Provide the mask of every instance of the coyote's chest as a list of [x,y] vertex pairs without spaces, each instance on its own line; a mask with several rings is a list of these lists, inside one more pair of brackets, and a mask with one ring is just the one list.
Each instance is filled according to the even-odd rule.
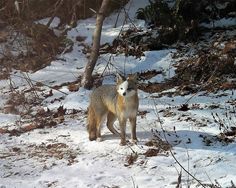
[[118,95],[117,102],[117,113],[121,115],[123,118],[127,118],[134,117],[137,115],[137,105],[138,107],[136,96],[130,97],[131,98],[126,98],[119,96]]

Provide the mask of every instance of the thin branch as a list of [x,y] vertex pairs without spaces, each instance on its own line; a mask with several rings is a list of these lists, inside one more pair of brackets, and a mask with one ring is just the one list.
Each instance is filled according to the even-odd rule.
[[[125,15],[121,28],[117,37],[118,39],[120,37],[123,30],[124,30],[124,26],[126,22],[128,17],[127,18],[128,13],[126,11],[124,7],[123,6],[123,9],[125,13],[126,17]],[[100,75],[103,76],[103,74],[104,74],[106,70],[109,66],[111,63],[111,59],[113,56],[113,54],[110,54],[109,59],[105,61],[107,61],[107,63],[104,69],[102,74]],[[116,26],[118,19],[118,16],[115,24]],[[119,15],[122,9],[122,8],[121,8],[118,15]],[[129,6],[129,8],[128,11],[130,8]]]
[[198,94],[198,92],[202,90],[202,88],[208,85],[210,80],[214,75],[216,72],[218,68],[217,67],[219,66],[216,66],[216,67],[209,78],[208,79],[192,96],[189,97],[185,103],[186,104],[188,104],[190,100]]
[[[171,146],[169,149],[171,155],[177,164],[190,176],[195,180],[204,188],[206,188],[201,182],[200,180],[199,180],[186,169],[185,168],[178,160],[175,156],[173,152],[172,151]],[[164,130],[163,123],[161,120],[157,110],[157,106],[156,108],[157,104],[155,103],[155,99],[154,101],[153,99],[155,108],[155,113],[158,119],[158,121],[160,124],[164,137],[165,141],[169,144],[170,144],[168,140],[166,135],[166,131]]]
[[95,9],[89,8],[90,11],[96,14],[97,14],[97,11],[93,10]]
[[136,186],[134,180],[133,176],[131,176],[132,184],[133,184],[133,188],[138,188],[138,186]]
[[30,87],[34,92],[33,92],[36,98],[39,98],[39,95],[38,95],[34,86],[28,74],[29,73],[22,73],[24,72],[21,73],[26,81]]
[[182,169],[179,174],[177,183],[176,188],[181,188],[182,176]]
[[53,88],[53,87],[43,83],[29,78],[27,80],[25,77],[13,74],[9,74],[12,76],[18,77],[19,78],[26,79],[26,81],[29,80],[32,82],[39,83],[53,90],[55,90],[65,95],[69,95],[68,94],[55,88]]
[[56,7],[55,7],[53,15],[51,17],[48,22],[46,26],[49,27],[56,15],[56,14],[62,5],[64,1],[65,0],[58,0],[56,3]]

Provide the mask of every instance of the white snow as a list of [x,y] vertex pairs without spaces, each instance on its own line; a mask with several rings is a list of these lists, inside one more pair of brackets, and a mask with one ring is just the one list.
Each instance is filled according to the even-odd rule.
[[[70,92],[65,85],[59,89],[67,94],[52,90],[53,95],[45,99],[42,104],[44,109],[55,110],[62,105],[69,110],[76,109],[83,113],[71,114],[65,115],[65,121],[53,128],[36,129],[18,136],[11,136],[7,134],[0,134],[0,188],[12,187],[19,188],[63,187],[76,188],[93,188],[112,187],[129,188],[133,187],[148,188],[176,187],[180,172],[182,172],[181,187],[200,187],[200,185],[179,166],[169,152],[164,152],[153,157],[147,157],[143,154],[151,147],[144,144],[154,138],[152,130],[164,140],[165,136],[172,147],[172,152],[183,167],[203,184],[216,184],[216,180],[223,187],[231,186],[231,180],[236,184],[236,142],[225,145],[216,140],[208,146],[204,143],[204,138],[214,140],[213,136],[220,133],[218,124],[213,121],[212,113],[218,113],[221,117],[225,117],[225,107],[231,107],[229,101],[235,101],[236,94],[231,91],[223,91],[215,94],[199,93],[189,101],[190,110],[183,112],[178,110],[191,96],[185,96],[157,97],[159,93],[152,95],[139,90],[140,106],[138,111],[147,111],[147,115],[138,115],[137,128],[137,134],[139,141],[137,145],[119,146],[119,138],[111,134],[105,126],[102,131],[104,140],[101,142],[89,141],[86,126],[86,116],[83,112],[87,109],[90,91],[80,88],[75,92]],[[27,73],[32,80],[52,86],[56,86],[65,83],[76,81],[83,71],[87,61],[79,42],[74,39],[78,36],[86,36],[84,43],[91,45],[93,31],[95,27],[95,18],[78,21],[78,26],[68,31],[68,36],[74,43],[72,52],[60,54],[59,59],[54,61],[47,67],[34,73]],[[171,58],[175,49],[158,51],[147,51],[144,56],[139,59],[132,57],[125,57],[123,53],[117,56],[110,54],[102,54],[95,69],[95,73],[102,73],[110,56],[113,56],[111,63],[107,68],[104,83],[115,83],[115,78],[109,75],[114,75],[117,71],[121,72],[125,70],[126,74],[151,70],[160,70],[164,72],[147,81],[154,82],[162,82],[174,76],[175,72],[175,60]],[[10,96],[6,92],[10,90],[9,82],[2,79],[0,87],[1,93],[0,112],[0,128],[23,126],[18,122],[22,119],[16,115],[2,113],[6,99]],[[118,13],[111,14],[105,21],[102,34],[102,43],[111,42],[119,33],[125,17],[122,11],[116,28],[113,27]],[[125,7],[134,23],[139,27],[144,26],[143,22],[135,19],[135,11],[149,2],[134,0]],[[21,72],[16,72],[10,77],[17,87],[20,92],[29,87],[27,83],[23,78],[19,79]],[[127,157],[135,153],[138,157],[134,164],[127,166]],[[215,109],[209,107],[214,104],[219,104],[219,108]],[[43,93],[48,93],[51,89],[45,86]],[[232,114],[232,122],[236,122],[235,114]],[[132,26],[128,21],[124,28]],[[129,125],[127,127],[128,137],[130,134]],[[174,92],[175,88],[164,92]],[[39,23],[48,23],[45,19]],[[51,24],[56,26],[59,21]],[[199,108],[192,108],[197,104]],[[114,125],[118,128],[118,121]],[[158,120],[159,115],[162,125]]]
[[226,27],[235,26],[236,22],[236,18],[231,17],[229,18],[224,18],[216,20],[213,20],[209,23],[202,23],[199,25],[207,28],[215,28],[219,27],[222,28]]

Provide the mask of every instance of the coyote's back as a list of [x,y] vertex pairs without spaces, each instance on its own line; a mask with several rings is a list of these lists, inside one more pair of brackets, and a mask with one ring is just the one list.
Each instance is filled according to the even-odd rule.
[[[138,108],[139,103],[137,91],[137,76],[133,75],[128,77],[127,79],[121,78],[123,77],[118,76],[117,81],[117,85],[104,85],[97,88],[91,93],[90,100],[90,104],[88,110],[88,124],[87,128],[89,133],[89,138],[91,141],[96,139],[101,141],[101,126],[104,120],[107,118],[107,126],[110,131],[115,134],[119,134],[121,137],[121,145],[125,145],[126,141],[125,134],[126,122],[129,118],[131,125],[131,133],[132,141],[137,142],[136,133],[136,119]],[[120,135],[113,126],[116,119],[120,120],[119,121],[120,127]]]

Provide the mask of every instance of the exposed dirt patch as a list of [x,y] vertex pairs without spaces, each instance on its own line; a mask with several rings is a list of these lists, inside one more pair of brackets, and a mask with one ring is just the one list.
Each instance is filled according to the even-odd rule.
[[[21,115],[22,119],[22,121],[18,122],[19,124],[16,128],[12,129],[12,128],[8,129],[8,127],[0,128],[0,134],[8,134],[11,136],[18,136],[24,133],[32,131],[35,129],[39,129],[48,128],[54,127],[61,123],[63,123],[65,119],[65,116],[72,116],[79,113],[84,114],[86,113],[78,110],[68,110],[62,106],[60,106],[55,110],[44,109],[44,108],[40,106],[39,100],[32,101],[29,97],[27,97],[22,93],[13,93],[12,97],[8,100],[5,106],[5,113],[12,113]],[[35,108],[35,105],[39,107]]]
[[[222,41],[214,47],[209,46],[208,51],[200,51],[196,57],[190,58],[184,62],[180,63],[176,71],[177,75],[176,76],[177,79],[181,80],[182,84],[188,85],[193,84],[203,85],[202,89],[210,91],[214,91],[216,89],[232,89],[236,88],[236,67],[235,63],[236,51],[236,41],[232,40],[227,41]],[[218,49],[220,44],[226,46],[222,49]]]
[[138,88],[141,90],[142,90],[148,93],[156,93],[166,90],[170,89],[176,86],[178,86],[178,84],[174,81],[176,80],[170,80],[172,81],[168,81],[163,83],[145,83],[139,84]]
[[126,157],[126,161],[125,159],[126,163],[123,165],[127,167],[132,165],[136,162],[138,158],[138,154],[134,152],[135,153],[132,153]]
[[12,68],[26,72],[31,71],[36,71],[43,68],[47,66],[54,60],[56,55],[62,52],[66,45],[65,38],[63,35],[59,37],[55,35],[53,31],[45,26],[40,24],[28,24],[20,27],[18,31],[10,27],[4,28],[7,33],[6,42],[2,46],[2,50],[1,55],[3,56],[0,60],[0,67],[6,72],[1,73],[1,77],[5,78],[7,74]]
[[[168,143],[157,136],[155,134],[155,138],[145,143],[146,146],[152,147],[150,151],[147,151],[147,156],[150,153],[154,153],[158,151],[158,153],[165,152],[170,150],[172,146]],[[152,150],[153,149],[155,150]]]
[[[202,40],[197,47],[194,47],[195,51],[194,54],[186,58],[182,59],[175,65],[176,69],[176,75],[172,78],[162,83],[151,83],[153,82],[141,83],[139,85],[139,89],[149,93],[161,92],[161,91],[176,87],[177,89],[175,93],[181,95],[186,95],[200,91],[204,90],[210,92],[214,92],[218,90],[236,89],[236,66],[235,62],[236,58],[236,40],[233,39],[232,36],[225,36],[223,31],[219,31],[213,34],[211,44],[206,40]],[[144,73],[140,73],[140,79],[148,80],[160,72],[148,71]],[[178,49],[178,51],[174,57],[175,58],[180,58],[183,51],[188,52],[188,49],[184,47]],[[234,32],[231,35],[236,36]]]
[[69,146],[64,143],[58,143],[46,144],[42,143],[41,145],[31,145],[27,147],[31,150],[29,157],[37,157],[45,159],[51,158],[55,158],[59,160],[66,159],[68,160],[68,165],[70,165],[77,161],[75,161],[77,154],[77,153],[69,148]]

